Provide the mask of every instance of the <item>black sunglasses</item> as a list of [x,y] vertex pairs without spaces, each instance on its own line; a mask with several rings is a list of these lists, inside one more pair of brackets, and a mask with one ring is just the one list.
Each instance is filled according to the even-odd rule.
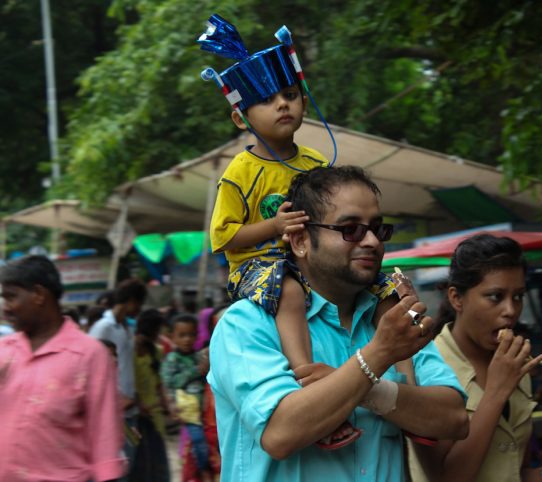
[[390,240],[394,230],[394,226],[391,224],[387,224],[377,223],[368,225],[359,223],[357,224],[335,225],[331,224],[323,224],[310,222],[306,222],[305,225],[319,227],[341,232],[344,241],[351,242],[359,242],[365,237],[368,231],[371,231],[379,241],[384,242]]

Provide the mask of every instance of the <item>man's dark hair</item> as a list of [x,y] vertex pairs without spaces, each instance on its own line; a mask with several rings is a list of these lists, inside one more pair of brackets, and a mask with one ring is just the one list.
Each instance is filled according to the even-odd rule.
[[[340,166],[336,167],[318,167],[299,174],[292,180],[286,200],[292,202],[292,211],[304,210],[311,222],[321,222],[327,213],[330,202],[337,187],[349,184],[363,184],[377,196],[382,195],[379,189],[362,168],[355,166]],[[315,229],[310,226],[306,226],[314,246],[318,247],[318,240]]]
[[100,294],[97,298],[95,302],[95,304],[104,306],[108,309],[109,309],[113,308],[114,304],[114,291],[112,290],[107,290]]
[[114,296],[115,304],[122,304],[126,303],[131,300],[135,300],[142,303],[144,302],[147,294],[147,290],[145,285],[141,280],[132,278],[133,279],[127,279],[121,282],[116,288],[114,292]]
[[53,262],[46,257],[41,255],[30,255],[9,262],[0,269],[0,283],[14,285],[30,291],[37,285],[42,286],[52,293],[54,297],[58,300],[62,297],[63,291],[63,287],[60,274]]

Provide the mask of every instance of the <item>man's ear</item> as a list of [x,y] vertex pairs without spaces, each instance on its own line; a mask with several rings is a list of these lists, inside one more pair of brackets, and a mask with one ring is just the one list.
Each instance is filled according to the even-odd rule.
[[234,111],[232,111],[231,116],[231,118],[234,123],[239,129],[243,130],[247,130],[247,126],[243,121],[241,117],[238,112]]
[[44,286],[37,284],[33,286],[33,299],[39,306],[43,306],[45,303],[47,296],[49,292]]
[[290,243],[290,247],[292,252],[296,257],[300,258],[305,257],[307,252],[307,248],[310,243],[308,238],[308,234],[306,229],[302,229],[304,230],[294,232],[289,234]]
[[458,291],[456,287],[452,286],[451,285],[448,289],[448,298],[449,302],[452,307],[457,313],[461,313],[462,311],[462,301],[463,297],[462,296]]

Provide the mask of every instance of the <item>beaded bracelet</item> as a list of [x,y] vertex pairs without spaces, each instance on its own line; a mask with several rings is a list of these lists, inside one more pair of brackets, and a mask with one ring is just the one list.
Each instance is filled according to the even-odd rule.
[[373,384],[377,384],[381,381],[380,380],[374,373],[370,368],[363,357],[361,353],[361,349],[357,349],[356,354],[357,359],[360,365],[361,369]]

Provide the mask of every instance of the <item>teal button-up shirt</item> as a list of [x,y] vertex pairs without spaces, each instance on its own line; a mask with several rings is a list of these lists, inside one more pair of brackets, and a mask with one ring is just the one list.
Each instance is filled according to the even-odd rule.
[[[401,432],[398,427],[365,409],[357,407],[350,417],[350,422],[363,430],[363,434],[356,442],[336,451],[329,452],[312,445],[281,461],[273,460],[262,448],[260,442],[267,423],[282,398],[300,388],[283,354],[274,319],[260,307],[245,299],[231,306],[220,320],[211,340],[210,351],[211,369],[208,379],[215,395],[218,431],[222,461],[221,482],[372,482],[400,482],[404,480],[404,465]],[[377,298],[365,291],[359,295],[351,332],[340,326],[337,308],[313,291],[311,307],[307,315],[312,343],[314,361],[338,367],[347,361],[359,347],[365,346],[374,335],[375,329],[371,321],[377,302]],[[463,393],[454,373],[443,361],[432,342],[414,357],[414,366],[418,385],[432,386],[436,385],[452,387]],[[402,383],[404,377],[391,367],[382,377]]]

